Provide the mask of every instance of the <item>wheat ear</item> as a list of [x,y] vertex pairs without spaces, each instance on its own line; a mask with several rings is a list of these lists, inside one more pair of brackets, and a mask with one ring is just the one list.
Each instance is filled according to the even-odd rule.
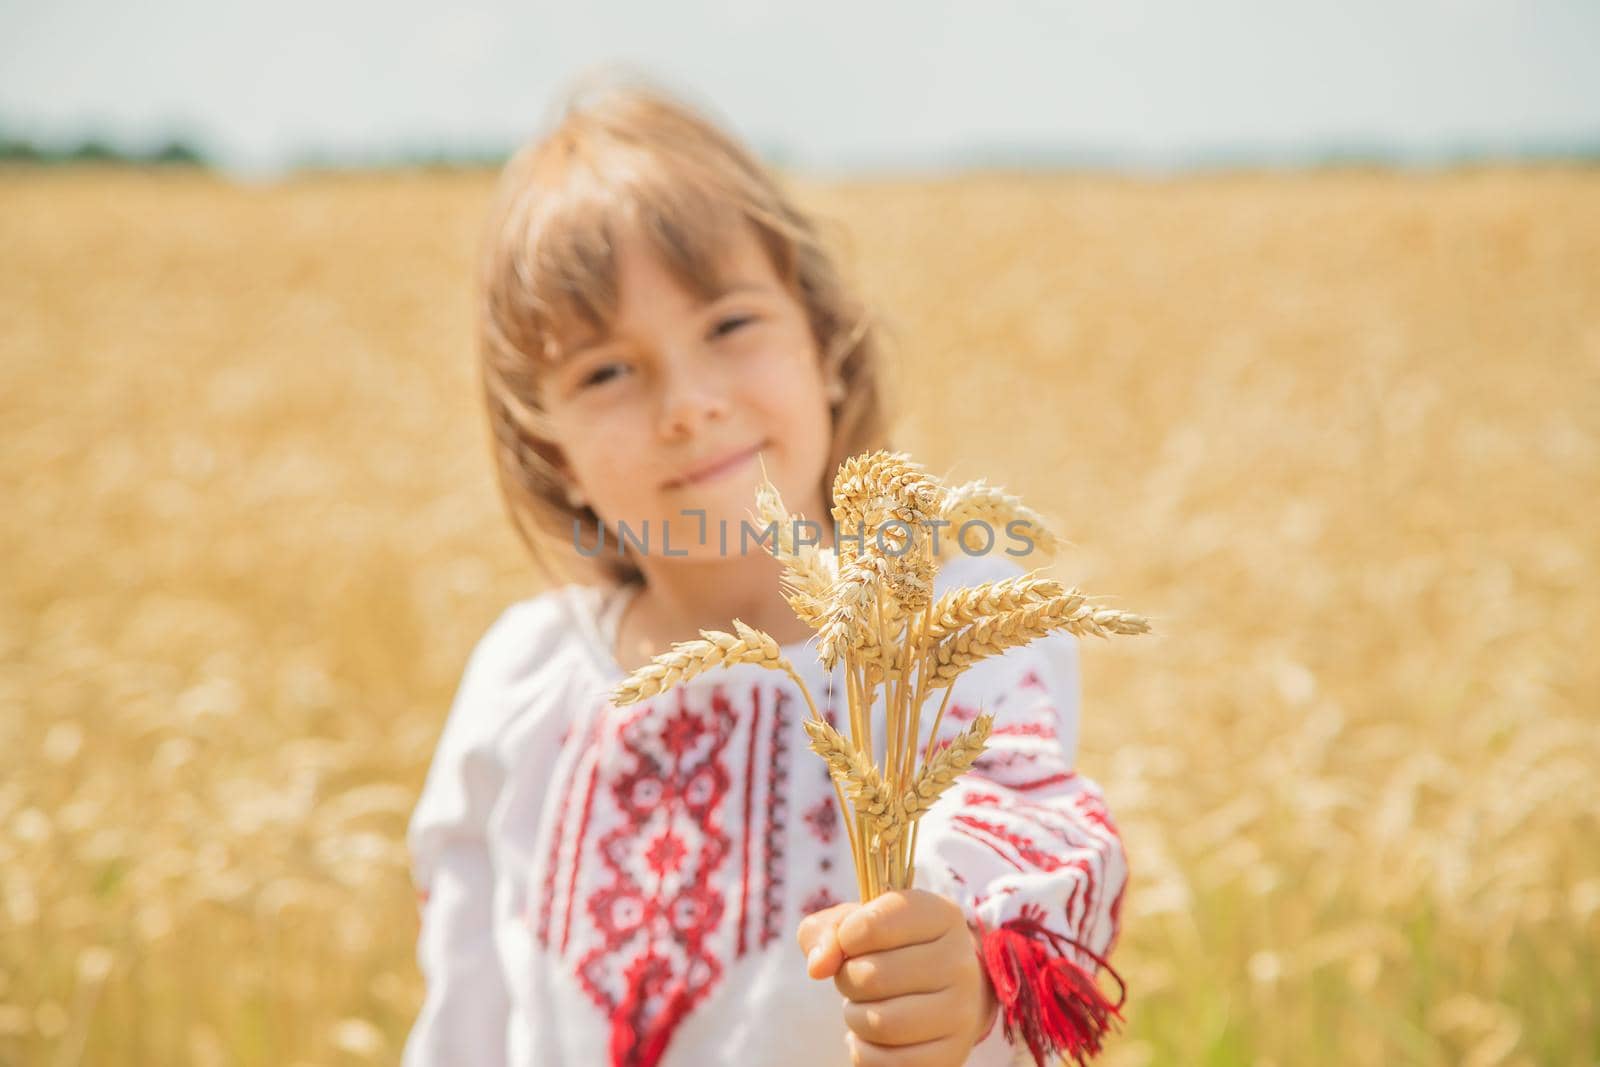
[[1009,522],[1020,521],[1026,524],[1026,532],[1036,550],[1047,560],[1055,555],[1065,543],[1054,534],[1041,514],[1023,503],[1020,498],[986,482],[982,478],[946,490],[941,518],[950,524],[950,539],[941,546],[941,556],[947,556],[957,545],[960,528],[965,523],[977,520],[985,523],[992,529],[1007,529]]
[[906,453],[878,450],[850,457],[841,464],[833,483],[834,517],[842,524],[851,519],[862,525],[870,518],[898,518],[914,527],[940,514],[946,499],[946,490],[921,465],[913,462]]
[[805,719],[803,725],[810,739],[810,747],[826,761],[833,777],[850,800],[856,814],[866,818],[870,829],[879,834],[889,830],[896,823],[899,806],[890,795],[875,767],[865,759],[825,720]]
[[828,601],[838,574],[836,555],[811,544],[799,544],[794,533],[804,517],[788,512],[776,488],[766,479],[763,461],[763,482],[758,488],[753,516],[757,522],[774,529],[776,553],[781,557],[784,569],[780,578],[781,593],[797,616],[815,629],[823,625]]
[[941,794],[953,785],[956,778],[967,771],[984,751],[993,724],[993,715],[985,713],[977,716],[971,725],[955,737],[918,771],[915,782],[901,798],[901,808],[909,819],[914,820],[931,807]]
[[618,706],[626,706],[655,695],[713,668],[746,663],[783,671],[795,677],[794,667],[782,655],[777,640],[735,618],[733,622],[736,633],[701,629],[701,639],[673,643],[669,651],[658,655],[615,686],[611,693],[612,702]]
[[928,685],[930,690],[948,686],[963,672],[974,663],[1027,643],[1056,630],[1065,630],[1080,636],[1107,637],[1112,634],[1140,634],[1149,632],[1149,623],[1142,616],[1089,604],[1085,595],[1074,589],[1062,595],[984,618],[938,642],[929,653]]
[[[880,634],[864,635],[863,630],[877,625],[873,604],[887,591],[907,614],[924,609],[931,599],[936,561],[924,548],[928,521],[938,514],[944,499],[944,487],[903,454],[877,451],[846,459],[834,479],[833,516],[840,526],[838,573],[819,628],[818,654],[829,671],[846,651],[860,652],[881,644]],[[904,528],[886,525],[892,521],[904,524]]]
[[[919,610],[931,599],[935,561],[917,545],[925,536],[930,520],[937,517],[944,501],[944,487],[902,453],[876,451],[846,459],[834,478],[832,514],[838,526],[839,575],[843,586],[827,619],[837,627],[844,624],[842,601],[860,601],[861,595],[849,586],[882,582],[909,612]],[[870,563],[875,574],[867,575],[857,568],[860,563]]]
[[928,639],[938,640],[986,617],[993,616],[1044,600],[1064,595],[1065,591],[1061,583],[1053,579],[1038,577],[1032,573],[972,587],[953,589],[943,594],[930,611],[925,634]]

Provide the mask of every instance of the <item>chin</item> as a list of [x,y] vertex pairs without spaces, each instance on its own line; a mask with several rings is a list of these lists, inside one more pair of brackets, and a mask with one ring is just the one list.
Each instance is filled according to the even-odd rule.
[[[724,536],[721,532],[725,524],[729,556],[737,553],[740,520],[747,517],[748,505],[743,511],[732,501],[707,496],[695,498],[684,497],[670,514],[670,541],[663,542],[663,524],[652,524],[650,551],[668,558],[683,560],[717,558],[720,554],[719,546]],[[664,556],[665,547],[671,547],[672,557]],[[686,510],[694,513],[686,515],[680,513]]]

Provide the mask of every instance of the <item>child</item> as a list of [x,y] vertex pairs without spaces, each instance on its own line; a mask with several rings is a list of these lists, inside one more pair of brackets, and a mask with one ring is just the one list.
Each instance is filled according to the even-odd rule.
[[[485,241],[480,304],[482,371],[500,483],[517,530],[546,568],[580,567],[580,578],[506,607],[471,653],[408,834],[422,918],[418,954],[428,993],[404,1050],[407,1067],[898,1064],[936,1067],[1091,1054],[1115,1010],[1091,981],[1117,937],[1127,859],[1096,785],[1073,771],[1079,689],[1076,639],[1062,632],[977,665],[959,680],[939,733],[950,738],[984,708],[997,714],[988,751],[920,823],[915,888],[860,905],[852,859],[825,762],[806,747],[800,693],[787,677],[749,664],[715,670],[633,706],[612,707],[607,690],[671,643],[742,620],[775,636],[830,719],[844,720],[843,668],[824,678],[809,631],[780,597],[780,559],[739,542],[763,468],[789,508],[829,526],[832,475],[843,457],[884,445],[877,342],[805,218],[745,149],[687,107],[656,91],[628,89],[568,110],[554,130],[507,164]],[[997,548],[989,554],[948,553],[934,591],[1025,573]]]

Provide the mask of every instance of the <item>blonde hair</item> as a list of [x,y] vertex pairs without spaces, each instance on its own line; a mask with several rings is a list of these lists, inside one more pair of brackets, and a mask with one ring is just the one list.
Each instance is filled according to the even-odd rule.
[[831,509],[833,473],[846,456],[886,445],[878,334],[863,308],[846,288],[811,219],[797,207],[772,174],[741,144],[697,111],[657,87],[612,86],[586,106],[570,96],[553,130],[516,153],[503,168],[484,238],[476,298],[478,344],[497,480],[514,526],[545,575],[554,580],[574,563],[618,584],[644,581],[634,557],[617,555],[615,538],[591,559],[572,550],[576,522],[586,544],[594,543],[600,520],[591,507],[570,505],[539,395],[540,371],[584,327],[603,334],[617,312],[618,288],[614,250],[619,223],[635,228],[665,267],[692,292],[707,298],[716,291],[718,253],[734,225],[751,225],[779,275],[804,308],[825,369],[844,383],[844,398],[832,406],[833,430],[821,497]]

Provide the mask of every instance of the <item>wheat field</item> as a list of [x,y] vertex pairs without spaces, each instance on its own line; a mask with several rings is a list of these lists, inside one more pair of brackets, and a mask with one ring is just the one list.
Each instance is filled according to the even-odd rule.
[[[1444,172],[1221,173],[1174,178],[976,175],[921,182],[796,183],[893,333],[901,443],[942,476],[997,480],[1055,519],[1070,545],[1050,573],[1152,618],[1159,634],[1132,642],[1085,642],[1081,770],[1101,783],[1128,844],[1133,878],[1114,961],[1131,987],[1128,1024],[1099,1062],[1110,1065],[1595,1065],[1600,1059],[1600,169],[1487,167]],[[196,172],[0,171],[0,474],[7,489],[0,527],[0,1065],[326,1065],[394,1062],[421,995],[402,830],[468,649],[503,605],[539,590],[494,493],[468,335],[471,253],[493,177],[484,171],[305,175],[281,184],[235,185]]]

